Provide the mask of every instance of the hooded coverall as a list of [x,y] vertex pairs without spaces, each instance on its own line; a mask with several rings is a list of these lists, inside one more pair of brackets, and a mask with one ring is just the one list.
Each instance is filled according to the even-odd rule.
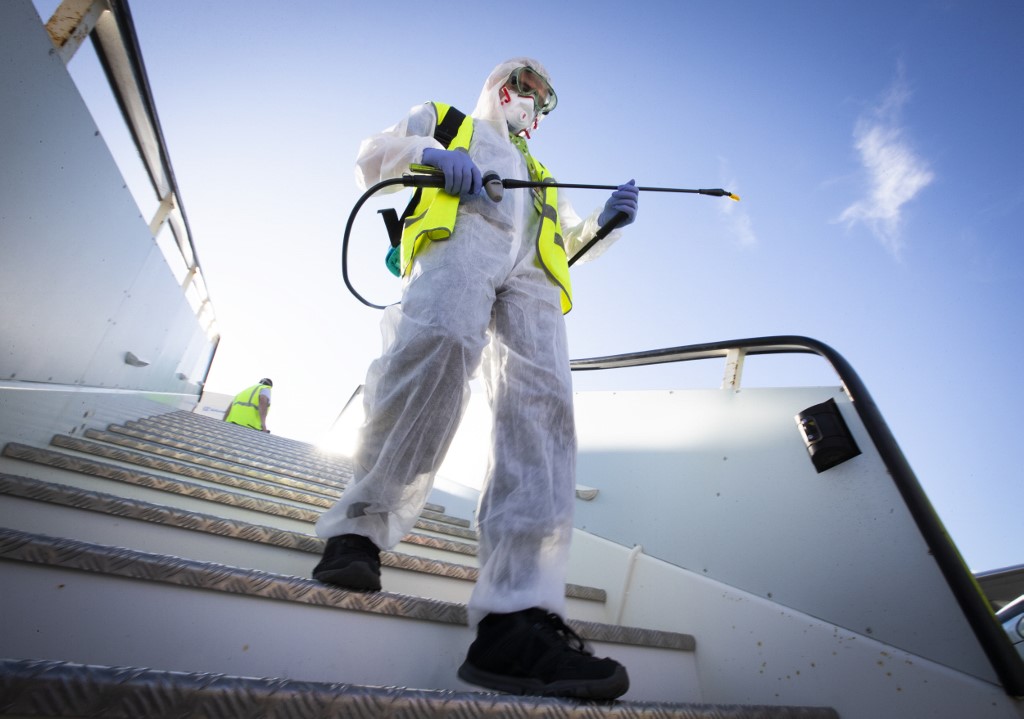
[[[537,261],[535,242],[540,221],[530,191],[515,190],[495,204],[486,195],[462,196],[452,236],[419,252],[403,279],[402,303],[388,307],[382,320],[383,354],[370,365],[364,388],[365,420],[355,458],[355,479],[337,503],[320,517],[315,531],[324,538],[351,533],[367,537],[383,550],[393,547],[411,530],[426,501],[436,474],[467,406],[470,378],[482,368],[494,421],[491,452],[478,513],[480,574],[468,606],[471,627],[486,615],[539,607],[564,616],[566,567],[573,525],[576,443],[568,348],[559,290]],[[525,159],[510,139],[497,94],[513,69],[527,64],[551,80],[537,61],[518,57],[499,65],[488,77],[472,115],[475,124],[469,155],[481,171],[494,170],[500,177],[530,180]],[[433,137],[437,119],[431,103],[413,108],[402,122],[362,142],[357,161],[357,183],[364,188],[407,172],[427,148],[445,149]],[[559,191],[559,216],[569,257],[596,234],[600,207],[583,222]],[[591,259],[620,235],[614,231],[586,256]]]

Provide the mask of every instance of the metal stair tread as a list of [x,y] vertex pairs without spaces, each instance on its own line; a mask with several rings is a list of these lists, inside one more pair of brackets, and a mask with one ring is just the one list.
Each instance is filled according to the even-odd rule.
[[137,421],[149,425],[178,428],[189,433],[200,432],[205,436],[229,438],[232,444],[252,447],[264,452],[268,450],[288,456],[303,457],[325,468],[337,468],[343,471],[349,469],[348,463],[318,454],[315,445],[271,434],[256,432],[247,428],[191,413],[183,412],[173,412],[141,419]]
[[[106,443],[125,449],[128,454],[122,455],[129,461],[144,466],[151,466],[151,462],[144,459],[148,454],[183,464],[170,465],[174,467],[196,467],[230,475],[237,475],[272,484],[280,483],[291,489],[306,491],[305,487],[311,487],[313,496],[320,494],[331,498],[331,503],[340,496],[342,487],[318,486],[317,481],[309,482],[262,471],[249,469],[241,465],[214,459],[209,459],[189,450],[162,446],[147,441],[96,430],[87,430],[84,436],[101,446]],[[442,507],[432,505],[421,514],[425,519],[468,529],[471,523],[466,519],[445,514]],[[95,444],[87,447],[83,444],[85,440],[58,435],[53,438],[54,445],[121,459],[110,452],[102,452]],[[173,471],[165,466],[156,468]]]
[[[0,528],[0,559],[95,573],[111,576],[281,601],[463,626],[467,625],[466,604],[384,591],[370,593],[354,592],[328,586],[314,580],[215,563],[9,529]],[[568,624],[583,638],[595,641],[691,652],[695,650],[695,640],[691,635],[636,627],[619,626],[590,621],[568,620]]]
[[120,425],[109,426],[107,431],[119,431],[140,433],[158,437],[163,441],[181,443],[192,443],[209,451],[228,454],[235,453],[242,453],[251,457],[258,455],[263,458],[260,463],[276,467],[283,471],[312,471],[319,475],[336,478],[351,476],[352,471],[351,466],[325,465],[316,459],[314,451],[309,449],[302,457],[292,454],[285,456],[273,453],[270,448],[260,448],[258,453],[254,447],[233,437],[212,436],[206,433],[200,435],[198,429],[158,423],[145,423],[141,420],[132,420]]
[[[87,430],[84,434],[85,439],[77,438],[77,442],[93,441],[100,446],[109,445],[132,452],[134,457],[152,456],[181,463],[181,466],[187,466],[234,475],[272,484],[280,484],[290,488],[330,497],[332,501],[341,495],[342,487],[328,485],[312,480],[300,479],[262,470],[253,469],[234,463],[207,457],[188,450],[162,446],[148,441],[96,430]],[[65,445],[56,441],[58,437],[66,439],[66,435],[56,435],[52,444],[59,446],[66,446],[81,450],[76,445]]]
[[[445,513],[445,507],[427,502],[424,509],[424,515],[435,521],[451,524],[458,527],[470,528],[470,521],[464,518],[452,516]],[[123,446],[136,448],[142,451],[150,451],[161,456],[173,456],[181,458],[170,452],[150,446],[146,448],[139,447],[123,440],[117,439],[114,431],[105,434],[90,429],[85,435],[91,438],[99,439]],[[187,452],[191,455],[202,454],[189,447],[187,440],[192,440],[194,436],[187,434],[181,434],[181,440],[174,440],[172,447]],[[343,489],[352,476],[351,467],[346,465],[343,480],[338,480],[344,484],[338,489]],[[194,421],[210,422],[210,418],[201,418],[197,420],[189,420]],[[167,416],[152,418],[158,422],[162,420]],[[245,453],[239,453],[236,457],[246,457]],[[265,447],[259,447],[259,451],[264,451]],[[304,474],[312,475],[312,472],[308,471]],[[129,421],[128,425],[137,424]],[[235,451],[239,452],[238,448],[234,447]],[[311,448],[311,445],[303,445]],[[226,454],[220,451],[221,455]],[[116,429],[111,426],[111,430]]]
[[0,659],[0,712],[38,716],[101,716],[134,719],[142,714],[152,719],[174,719],[186,715],[260,719],[271,715],[277,719],[333,719],[338,716],[439,718],[444,717],[478,717],[482,719],[521,719],[526,716],[542,719],[725,719],[838,719],[838,714],[831,708],[805,707],[722,705],[624,701],[605,703],[475,692],[314,682],[297,680],[164,671],[135,667],[91,665],[57,661]]
[[84,436],[96,439],[102,438],[115,443],[114,435],[133,439],[153,448],[161,447],[182,451],[210,461],[239,467],[238,472],[253,471],[321,483],[341,490],[345,480],[334,477],[324,477],[324,473],[309,472],[257,460],[249,453],[219,449],[202,442],[197,438],[179,439],[165,435],[118,425],[110,425],[105,432],[94,430],[87,430]]
[[[91,459],[86,457],[13,442],[5,445],[2,451],[3,456],[84,474],[122,482],[208,501],[216,502],[263,513],[314,523],[321,513],[313,509],[274,501],[268,498],[258,497],[209,486],[149,473]],[[428,520],[418,520],[415,527],[470,540],[476,540],[476,531],[450,526]],[[250,480],[237,480],[235,487]]]
[[[286,472],[273,470],[273,465],[252,461],[245,461],[248,456],[242,452],[234,454],[210,450],[211,454],[196,447],[183,440],[170,440],[151,434],[111,425],[110,431],[87,430],[84,436],[89,439],[131,449],[140,452],[181,461],[218,471],[222,471],[269,482],[280,482],[289,486],[312,485],[314,492],[337,498],[351,479],[351,472],[347,473],[344,480],[336,479],[337,485],[325,483],[311,472],[297,472],[304,476],[290,475]],[[443,506],[427,503],[424,510],[435,520],[466,528],[471,525],[468,519],[447,515]]]
[[302,490],[286,485],[282,486],[263,480],[244,477],[195,466],[182,462],[88,439],[55,434],[51,441],[51,446],[130,464],[175,475],[218,484],[325,509],[333,505],[336,499],[326,495]]
[[[194,512],[92,490],[87,490],[37,479],[0,472],[0,494],[39,501],[194,531],[311,553],[311,568],[323,548],[324,540],[316,536],[214,515]],[[382,565],[400,569],[473,582],[478,578],[478,569],[474,567],[392,551],[382,551],[381,556]],[[565,595],[579,599],[602,602],[606,601],[606,592],[598,588],[567,583]],[[451,548],[441,539],[430,544],[439,550]],[[408,543],[417,543],[411,535],[404,540]]]
[[350,465],[325,465],[316,458],[311,450],[305,454],[279,452],[271,447],[259,446],[236,436],[222,435],[212,432],[203,432],[196,428],[182,427],[160,423],[144,424],[139,421],[126,421],[122,426],[132,431],[155,435],[172,441],[194,443],[207,450],[226,453],[240,453],[254,457],[260,457],[260,463],[271,465],[283,473],[293,472],[314,474],[318,477],[340,482],[351,477],[352,469]]

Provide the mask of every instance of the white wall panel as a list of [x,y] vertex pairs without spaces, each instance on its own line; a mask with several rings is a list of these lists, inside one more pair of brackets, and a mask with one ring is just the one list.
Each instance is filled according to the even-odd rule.
[[[169,268],[63,63],[55,54],[47,34],[30,1],[0,2],[0,191],[0,380],[197,394],[202,376],[181,380],[177,373],[194,374],[213,349]],[[132,367],[123,362],[128,351],[151,363],[146,367]]]
[[[642,545],[645,554],[984,679],[993,679],[993,671],[897,490],[846,396],[837,388],[782,388],[778,389],[712,390],[577,393],[576,411],[579,439],[578,482],[601,490],[592,502],[577,502],[575,526],[626,546]],[[835,398],[863,454],[818,475],[813,467],[793,416],[829,398]]]

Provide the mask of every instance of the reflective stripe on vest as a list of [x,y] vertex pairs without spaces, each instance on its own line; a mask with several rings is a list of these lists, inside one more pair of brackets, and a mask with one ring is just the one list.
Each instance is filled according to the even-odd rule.
[[258,384],[240,392],[233,400],[226,421],[236,424],[262,430],[263,426],[259,412],[259,394],[267,385]]
[[[540,225],[536,241],[536,249],[542,267],[552,281],[561,291],[561,308],[564,315],[572,309],[572,293],[568,262],[557,211],[557,187],[544,187]],[[536,175],[541,182],[552,180],[551,175],[543,165],[531,157],[527,157],[527,162],[533,165]]]
[[[408,272],[414,258],[429,242],[448,240],[454,228],[460,197],[447,194],[438,188],[419,188],[414,196],[406,217],[401,246],[402,251],[401,268],[402,276]],[[572,309],[572,294],[568,263],[557,210],[557,187],[544,187],[541,208],[541,221],[535,243],[540,264],[551,280],[561,291],[561,308],[564,314]],[[438,120],[434,137],[449,149],[468,151],[473,132],[471,116],[463,116],[457,131],[453,133],[449,112],[461,113],[450,106],[434,102]],[[543,182],[552,179],[546,168],[527,153],[523,156],[530,168],[530,174]],[[453,137],[449,143],[444,142],[449,137]]]

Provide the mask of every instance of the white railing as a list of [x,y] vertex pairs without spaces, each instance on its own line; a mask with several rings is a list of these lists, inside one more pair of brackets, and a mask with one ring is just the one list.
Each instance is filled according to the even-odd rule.
[[[161,129],[136,37],[134,26],[126,0],[63,0],[45,25],[59,58],[67,65],[87,39],[91,38],[127,127],[136,146],[158,204],[149,223],[150,230],[209,339],[217,338],[216,319]],[[136,197],[140,207],[145,204]]]

